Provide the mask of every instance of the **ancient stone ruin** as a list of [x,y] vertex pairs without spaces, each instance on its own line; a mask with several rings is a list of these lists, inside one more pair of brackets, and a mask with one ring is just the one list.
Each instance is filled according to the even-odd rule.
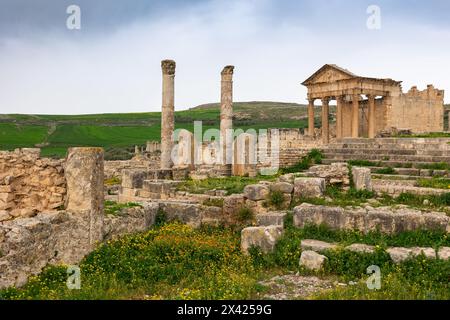
[[[450,232],[450,218],[444,211],[382,206],[375,197],[386,195],[396,197],[404,193],[439,196],[447,194],[449,190],[419,186],[420,179],[450,178],[450,173],[445,164],[450,163],[450,138],[375,138],[391,128],[408,129],[412,132],[443,131],[443,92],[430,86],[423,93],[414,88],[404,94],[398,81],[359,77],[334,65],[326,65],[303,83],[308,89],[308,128],[306,132],[298,128],[275,128],[263,134],[252,132],[233,132],[233,66],[225,66],[221,73],[220,129],[216,140],[199,141],[193,132],[174,129],[174,83],[176,63],[170,59],[161,62],[163,83],[161,126],[161,141],[149,141],[144,148],[137,147],[134,158],[128,161],[105,161],[102,148],[71,148],[66,158],[59,160],[40,158],[40,149],[20,149],[0,152],[0,288],[23,285],[29,276],[37,274],[48,264],[76,264],[102,242],[126,234],[146,231],[154,225],[157,214],[163,212],[168,221],[176,220],[196,228],[203,225],[220,226],[235,226],[240,212],[244,209],[251,213],[250,227],[242,229],[241,248],[246,255],[253,246],[270,253],[284,232],[286,215],[292,214],[294,227],[303,228],[308,225],[324,225],[333,230],[356,230],[366,233],[377,230],[388,235],[417,230],[431,230],[446,233]],[[200,194],[178,188],[188,179],[201,180],[216,177],[225,178],[231,176],[259,178],[244,187],[242,192],[229,194],[226,190],[207,190]],[[339,249],[336,244],[304,239],[301,244],[302,253],[299,264],[313,270],[320,270],[327,259],[323,251]],[[329,205],[328,188],[339,188],[375,194],[365,203],[352,207]],[[413,248],[391,247],[387,251],[396,263],[424,252],[427,258],[450,259],[450,248]],[[308,163],[308,169],[278,175],[278,169],[298,165],[313,149],[319,149],[323,157],[320,163]],[[137,206],[123,209],[118,215],[105,214],[105,200],[121,203],[134,202]],[[317,98],[322,100],[322,129],[314,128],[314,102]],[[374,248],[364,244],[356,243],[340,249],[370,253]],[[336,100],[336,125],[330,124],[330,100]],[[105,179],[115,181],[114,186],[105,186]],[[319,200],[326,204],[312,204],[313,200]],[[373,161],[367,167],[362,161]],[[266,172],[270,179],[261,178]],[[349,164],[351,160],[361,164]]]

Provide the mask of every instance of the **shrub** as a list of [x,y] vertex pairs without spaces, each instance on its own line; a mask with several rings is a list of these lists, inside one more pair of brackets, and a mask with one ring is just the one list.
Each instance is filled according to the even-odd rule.
[[104,204],[104,208],[105,214],[114,215],[120,215],[123,209],[128,208],[138,207],[142,207],[142,205],[138,203],[131,202],[125,203],[118,203],[114,201],[110,201],[106,200]]
[[281,209],[284,202],[284,194],[280,191],[271,191],[269,195],[269,204],[273,206],[278,209]]
[[430,179],[419,179],[417,182],[418,186],[421,187],[431,188],[446,189],[450,189],[450,179],[442,178],[435,178],[437,177]]
[[306,156],[302,158],[303,159],[293,166],[286,168],[282,168],[280,171],[281,174],[294,173],[303,171],[308,169],[313,165],[322,163],[323,155],[323,154],[320,150],[316,149],[312,149]]
[[247,223],[253,220],[254,218],[254,214],[252,210],[250,208],[246,207],[243,207],[239,209],[237,213],[237,218],[238,222],[243,223]]
[[167,221],[167,216],[166,212],[162,209],[160,208],[159,207],[156,215],[155,218],[155,226],[160,227],[164,225]]

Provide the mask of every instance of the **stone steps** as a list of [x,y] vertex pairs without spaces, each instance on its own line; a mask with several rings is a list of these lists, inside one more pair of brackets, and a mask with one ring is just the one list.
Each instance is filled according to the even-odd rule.
[[332,153],[324,152],[325,159],[346,160],[357,160],[380,161],[392,161],[415,162],[422,162],[439,163],[450,162],[450,156],[438,156],[416,155],[410,155],[388,154],[381,154],[383,153],[375,154],[363,154],[365,153],[358,154],[336,153]]
[[396,148],[398,149],[376,148],[362,148],[358,149],[354,148],[326,148],[323,153],[330,154],[373,154],[396,155],[424,156],[435,156],[450,157],[450,150],[407,150]]
[[[410,169],[405,166],[410,165],[411,165],[411,167],[416,169],[420,169],[420,166],[427,165],[431,165],[436,163],[434,162],[427,162],[423,161],[417,162],[411,163],[413,162],[399,161],[386,161],[382,160],[380,161],[376,161],[378,162],[384,167],[403,168],[408,169]],[[326,159],[322,159],[322,164],[330,164],[340,162],[346,162],[349,160],[340,159],[328,158],[324,158]],[[355,160],[365,160],[363,159],[352,159]]]

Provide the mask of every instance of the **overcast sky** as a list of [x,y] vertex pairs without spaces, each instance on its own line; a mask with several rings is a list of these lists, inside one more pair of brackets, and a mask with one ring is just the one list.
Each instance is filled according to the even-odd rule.
[[[359,75],[390,78],[403,81],[404,92],[415,84],[422,90],[430,83],[450,93],[450,19],[450,0],[417,1],[393,0],[373,1],[357,0],[173,0],[169,1],[135,0],[0,0],[0,113],[69,114],[119,112],[161,111],[161,77],[160,60],[169,58],[177,61],[176,86],[176,109],[181,110],[204,103],[220,101],[220,72],[224,65],[235,64],[234,101],[265,100],[306,103],[306,90],[299,84],[327,62],[337,64]],[[81,8],[81,30],[67,30],[67,6],[75,4]],[[368,5],[378,5],[381,10],[381,30],[371,30],[366,26]]]

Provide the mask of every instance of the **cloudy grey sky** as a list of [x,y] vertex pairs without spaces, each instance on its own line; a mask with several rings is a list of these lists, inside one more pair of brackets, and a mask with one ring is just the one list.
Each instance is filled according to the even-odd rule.
[[[220,71],[224,65],[235,64],[235,101],[266,100],[305,103],[306,90],[299,84],[325,63],[334,63],[363,76],[386,77],[404,81],[404,91],[415,84],[423,90],[429,82],[450,93],[449,61],[450,45],[450,1],[444,0],[353,0],[175,0],[163,1],[141,0],[0,0],[0,113],[47,113],[70,114],[116,112],[160,111],[161,102],[161,81],[160,60],[169,58],[177,60],[176,93],[176,108],[180,110],[205,103],[218,101],[220,96]],[[67,6],[75,4],[81,8],[81,30],[68,30],[66,26]],[[368,5],[378,5],[381,9],[381,30],[369,30],[366,26]]]

